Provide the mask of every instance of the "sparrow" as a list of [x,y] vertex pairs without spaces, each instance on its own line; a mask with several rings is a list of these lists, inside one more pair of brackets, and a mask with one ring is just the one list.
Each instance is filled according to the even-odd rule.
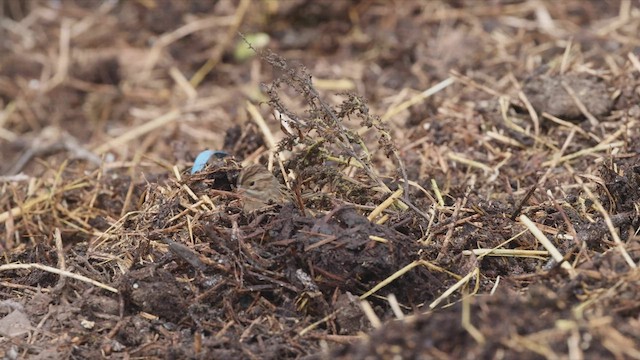
[[263,166],[258,164],[254,164],[246,167],[241,170],[237,180],[237,188],[243,204],[243,208],[245,212],[250,212],[261,209],[273,204],[283,204],[292,199],[290,191],[276,179],[276,177]]

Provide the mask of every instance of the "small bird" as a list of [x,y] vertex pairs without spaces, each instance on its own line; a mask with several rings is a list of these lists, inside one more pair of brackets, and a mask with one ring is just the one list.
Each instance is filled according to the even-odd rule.
[[237,180],[237,188],[242,197],[243,207],[244,211],[249,212],[260,209],[272,204],[282,204],[288,201],[292,198],[288,189],[279,182],[272,173],[267,170],[263,165],[255,164],[243,168],[240,173]]

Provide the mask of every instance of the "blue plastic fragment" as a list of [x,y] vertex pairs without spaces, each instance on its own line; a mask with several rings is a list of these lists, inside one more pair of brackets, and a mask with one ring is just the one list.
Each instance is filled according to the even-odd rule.
[[212,156],[216,156],[217,158],[221,158],[229,155],[223,151],[209,150],[205,150],[198,154],[194,162],[194,164],[191,170],[191,174],[194,174],[199,171],[203,170]]

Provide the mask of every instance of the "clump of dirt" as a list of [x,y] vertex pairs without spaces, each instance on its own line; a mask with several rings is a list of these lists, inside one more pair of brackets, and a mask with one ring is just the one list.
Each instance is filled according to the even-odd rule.
[[[636,296],[637,289],[627,285],[638,281],[638,273],[619,274],[625,279],[621,287],[615,286],[618,276],[598,280],[586,277],[567,283],[556,275],[542,283],[530,286],[528,294],[522,295],[512,292],[498,292],[488,297],[479,297],[443,310],[420,315],[400,321],[393,321],[386,326],[373,332],[367,340],[347,346],[328,354],[326,358],[342,359],[397,358],[440,358],[443,354],[458,359],[470,359],[503,357],[525,359],[538,359],[543,354],[548,357],[585,350],[594,357],[608,357],[612,352],[622,358],[632,355],[629,348],[640,345],[634,333],[637,327],[624,325],[615,329],[603,324],[597,324],[585,320],[584,313],[572,311],[572,306],[587,296],[586,292],[593,286],[613,286],[615,294],[598,297],[596,301],[605,306],[613,306],[616,310],[609,321],[622,321],[622,313],[637,307],[625,301],[621,304],[610,304],[610,299]],[[571,339],[578,332],[587,332],[594,335],[588,341],[588,350],[572,348]],[[604,327],[616,334],[615,349],[605,333]],[[537,337],[538,341],[534,344],[523,344],[523,336]],[[459,312],[469,312],[469,323],[460,322]],[[524,319],[520,315],[529,311],[540,315],[536,318]],[[544,315],[554,313],[553,317]]]
[[564,119],[584,119],[585,111],[594,116],[600,117],[608,114],[613,106],[613,100],[605,82],[598,78],[581,74],[567,74],[563,75],[535,75],[524,81],[523,91],[535,110],[540,113],[545,112],[553,116]]

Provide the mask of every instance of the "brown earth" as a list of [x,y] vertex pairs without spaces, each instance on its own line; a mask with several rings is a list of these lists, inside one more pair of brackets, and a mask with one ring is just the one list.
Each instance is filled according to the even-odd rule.
[[[633,1],[230,1],[40,1],[0,0],[0,229],[4,235],[0,248],[0,354],[6,359],[174,358],[179,359],[600,359],[640,359],[639,207],[640,203],[640,1]],[[251,162],[265,164],[290,191],[292,200],[247,212],[236,186],[239,171]],[[224,150],[229,156],[212,158],[202,172],[190,173],[195,156],[204,149]]]

